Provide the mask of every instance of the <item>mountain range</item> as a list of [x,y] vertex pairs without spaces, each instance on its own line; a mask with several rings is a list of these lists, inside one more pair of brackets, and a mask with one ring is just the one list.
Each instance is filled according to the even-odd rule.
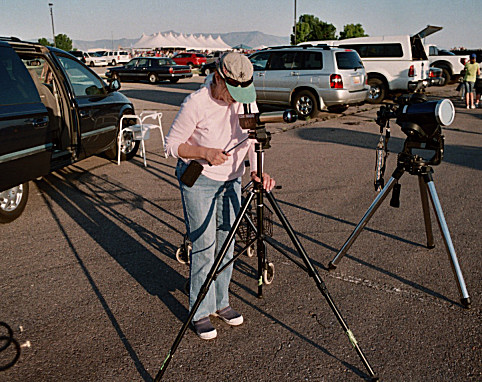
[[[258,31],[252,31],[250,32],[233,32],[221,34],[212,34],[213,38],[220,36],[224,42],[230,46],[236,46],[240,44],[255,48],[262,46],[289,45],[289,37],[283,37],[266,34]],[[126,38],[116,39],[103,39],[90,41],[82,40],[73,40],[73,48],[80,50],[99,49],[115,49],[120,47],[127,48],[135,44],[140,39],[140,35],[139,38],[131,39]],[[174,32],[172,31],[167,31],[165,33]],[[208,35],[207,33],[203,33],[203,35]]]

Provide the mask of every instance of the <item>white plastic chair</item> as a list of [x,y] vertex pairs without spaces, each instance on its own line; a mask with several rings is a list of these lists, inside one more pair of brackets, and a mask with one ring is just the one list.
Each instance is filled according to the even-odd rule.
[[[129,131],[132,135],[132,139],[137,140],[141,142],[141,155],[143,158],[144,166],[147,167],[145,147],[144,141],[150,138],[150,130],[158,128],[161,135],[162,145],[162,149],[164,153],[164,157],[167,158],[167,155],[164,150],[164,144],[165,144],[161,121],[162,113],[154,111],[144,111],[137,115],[125,115],[121,117],[120,124],[120,128],[118,138],[118,165],[120,165],[121,146],[124,142],[124,133]],[[123,126],[123,119],[134,119],[138,122],[135,125]],[[145,121],[151,119],[153,123],[146,123]]]

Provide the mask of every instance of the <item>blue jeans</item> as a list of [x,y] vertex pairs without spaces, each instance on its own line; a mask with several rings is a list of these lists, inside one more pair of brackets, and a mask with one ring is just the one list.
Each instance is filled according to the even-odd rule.
[[[216,181],[201,175],[192,187],[188,187],[181,182],[180,178],[187,166],[183,161],[179,160],[177,165],[176,172],[180,185],[184,214],[188,237],[192,243],[192,251],[190,261],[190,285],[189,308],[190,312],[205,281],[240,209],[241,178],[230,181]],[[228,291],[231,278],[233,265],[231,264],[213,281],[206,295],[194,316],[192,321],[196,321],[229,306],[229,300]],[[224,257],[221,267],[233,258],[234,240]]]

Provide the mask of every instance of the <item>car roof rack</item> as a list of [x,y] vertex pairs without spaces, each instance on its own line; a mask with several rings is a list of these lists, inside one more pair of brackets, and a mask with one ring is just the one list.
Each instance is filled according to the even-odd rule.
[[305,44],[303,45],[289,45],[273,46],[262,49],[262,50],[279,49],[291,49],[296,48],[301,49],[316,48],[320,48],[324,50],[329,50],[333,48],[336,48],[338,46],[333,46],[325,44],[315,44],[317,45],[309,44]]
[[22,42],[22,40],[16,37],[11,36],[11,37],[0,36],[0,40],[3,41],[21,42]]

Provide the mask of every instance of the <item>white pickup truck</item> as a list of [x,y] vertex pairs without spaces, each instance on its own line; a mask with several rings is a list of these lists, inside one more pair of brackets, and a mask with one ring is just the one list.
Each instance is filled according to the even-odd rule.
[[465,63],[469,61],[469,55],[456,55],[448,50],[442,49],[432,44],[426,44],[425,47],[429,60],[430,66],[435,67],[442,69],[442,75],[445,81],[444,81],[443,85],[452,82],[457,81],[460,76],[462,71],[464,68]]

